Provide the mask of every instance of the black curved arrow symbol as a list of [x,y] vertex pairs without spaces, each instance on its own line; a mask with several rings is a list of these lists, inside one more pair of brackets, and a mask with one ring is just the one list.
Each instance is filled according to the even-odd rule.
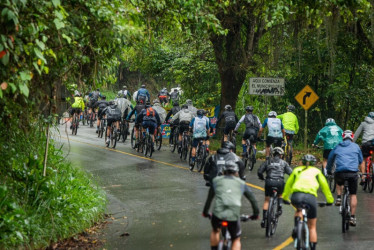
[[303,105],[307,104],[306,103],[306,98],[311,96],[312,92],[305,92],[305,95],[303,97]]

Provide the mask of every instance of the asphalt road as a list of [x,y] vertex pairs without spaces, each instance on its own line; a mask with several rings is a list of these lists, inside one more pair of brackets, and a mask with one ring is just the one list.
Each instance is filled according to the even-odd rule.
[[[65,153],[74,166],[80,167],[92,174],[94,179],[103,187],[107,194],[108,200],[107,213],[112,214],[111,222],[106,228],[103,237],[106,243],[102,248],[109,249],[210,249],[209,236],[211,230],[210,221],[201,216],[208,190],[201,174],[196,172],[190,172],[187,163],[180,160],[177,154],[171,153],[167,145],[163,145],[161,151],[156,151],[150,160],[131,148],[129,141],[118,143],[115,150],[104,147],[104,139],[98,139],[95,130],[81,125],[76,136],[66,135],[64,126],[60,126],[60,131],[54,134],[55,141],[62,144]],[[341,217],[338,211],[338,206],[318,208],[318,249],[372,249],[374,242],[374,194],[365,193],[359,186],[357,217],[357,228],[351,228],[345,235],[341,231]],[[293,217],[294,209],[290,206],[284,206],[283,213],[280,219],[276,233],[272,238],[266,238],[264,229],[260,228],[260,221],[249,221],[242,224],[242,249],[293,249],[293,243],[290,235],[293,225]],[[247,182],[257,199],[261,212],[264,197],[263,188],[264,183],[257,179],[257,170],[260,163],[256,163],[253,172],[247,171]],[[252,214],[252,210],[249,202],[243,198],[242,213]],[[318,200],[325,201],[324,197],[320,193]]]

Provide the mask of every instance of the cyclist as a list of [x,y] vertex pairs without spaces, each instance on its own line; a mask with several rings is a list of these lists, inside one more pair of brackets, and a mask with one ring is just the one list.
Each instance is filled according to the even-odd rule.
[[213,137],[213,130],[214,132],[213,124],[212,126],[210,119],[206,116],[210,113],[206,110],[202,110],[203,112],[203,117],[208,123],[209,128],[207,132],[207,137],[206,135],[205,141],[206,149],[209,155],[210,138],[212,135]]
[[325,177],[319,169],[313,166],[316,162],[316,158],[310,154],[305,154],[302,159],[303,166],[296,167],[291,174],[286,183],[283,194],[283,199],[284,203],[289,204],[291,199],[292,205],[297,208],[295,215],[295,226],[292,232],[292,237],[296,239],[296,227],[298,223],[302,218],[301,207],[305,203],[309,208],[307,216],[308,220],[309,236],[310,246],[312,250],[316,249],[317,239],[317,231],[316,227],[317,219],[317,191],[320,186],[327,200],[327,205],[332,205],[334,200]]
[[154,134],[156,133],[156,129],[160,126],[161,122],[160,121],[160,117],[156,110],[152,108],[149,102],[147,102],[145,106],[145,110],[144,108],[137,117],[135,122],[139,124],[141,123],[142,125],[144,135],[147,128],[148,128],[150,136],[151,136],[152,140],[152,151],[154,151]]
[[299,125],[298,120],[295,114],[294,115],[295,107],[294,105],[288,105],[287,108],[287,112],[283,114],[276,116],[282,121],[286,133],[287,143],[289,143],[291,146],[293,141],[293,136],[298,133],[299,129]]
[[135,116],[135,125],[134,123],[135,136],[138,142],[139,136],[139,131],[140,123],[138,123],[136,119],[137,117],[145,107],[143,100],[139,100],[134,108],[127,117],[126,120],[129,121],[134,114]]
[[341,196],[345,179],[348,180],[348,184],[350,197],[350,205],[351,211],[350,226],[356,226],[356,219],[355,215],[357,204],[357,194],[358,170],[359,172],[358,166],[360,165],[362,173],[365,167],[362,153],[360,148],[357,144],[353,142],[354,135],[352,131],[346,130],[343,134],[343,142],[340,142],[331,152],[328,157],[327,171],[330,175],[331,173],[332,166],[335,161],[336,170],[335,168],[335,178],[337,185],[337,197],[335,205],[340,207],[341,203]]
[[129,100],[131,100],[131,95],[129,91],[127,90],[127,86],[124,85],[122,89],[123,90],[118,91],[118,96],[120,96]]
[[231,141],[227,141],[223,143],[222,148],[218,149],[216,154],[211,155],[207,160],[204,167],[204,178],[206,181],[206,186],[211,186],[213,178],[223,174],[223,169],[226,161],[232,160],[238,164],[239,170],[239,176],[242,180],[246,180],[245,171],[245,166],[242,160],[234,153],[235,146]]
[[122,118],[125,119],[128,115],[130,108],[132,111],[133,107],[130,101],[124,97],[124,95],[119,93],[117,98],[114,100],[116,101],[118,106],[120,109],[122,114]]
[[106,97],[104,94],[101,98],[101,100],[97,102],[96,103],[94,108],[98,108],[98,115],[97,126],[96,133],[98,133],[101,120],[104,118],[102,117],[106,114],[102,111],[110,104],[106,101]]
[[[364,121],[363,121],[355,132],[355,135],[353,140],[355,143],[362,131],[363,134],[361,147],[364,159],[364,163],[366,167],[367,162],[366,162],[368,157],[371,156],[370,151],[374,151],[374,112],[370,112],[367,117],[365,117]],[[362,185],[363,184],[365,180],[365,176],[362,176],[362,180],[360,184]],[[365,168],[363,173],[367,173]]]
[[170,93],[170,98],[172,102],[173,104],[174,102],[179,100],[179,92],[177,88],[173,88],[175,89]]
[[[74,97],[74,102],[71,107],[72,107],[71,110],[70,114],[72,118],[71,119],[73,118],[74,113],[75,113],[80,117],[81,112],[84,111],[85,105],[84,106],[84,101],[82,95],[78,92],[77,92]],[[72,126],[70,126],[70,129],[72,129]]]
[[204,111],[202,110],[197,110],[197,117],[194,117],[191,121],[189,127],[190,127],[190,131],[192,131],[193,137],[191,155],[192,161],[191,159],[190,167],[190,171],[193,168],[196,156],[196,148],[200,140],[204,140],[204,144],[205,146],[205,141],[208,134],[209,128],[209,122],[203,117],[204,115]]
[[263,218],[261,222],[261,227],[264,228],[265,226],[265,221],[268,215],[268,210],[270,198],[272,195],[273,187],[277,187],[278,199],[278,210],[279,216],[282,212],[282,208],[281,203],[282,199],[282,195],[284,187],[284,173],[289,175],[292,173],[292,169],[287,162],[281,159],[284,153],[283,149],[279,147],[275,147],[273,151],[273,157],[270,161],[266,161],[262,164],[258,170],[258,175],[259,179],[264,180],[263,174],[266,170],[265,191],[265,200],[263,206]]
[[259,129],[261,125],[260,119],[255,115],[253,114],[253,110],[254,110],[253,106],[246,106],[245,111],[246,109],[246,114],[241,117],[241,118],[236,125],[234,131],[236,134],[241,124],[243,121],[246,127],[246,128],[242,138],[242,144],[243,150],[242,157],[246,156],[247,151],[247,147],[246,140],[249,139],[251,144],[252,144],[254,149],[254,153],[256,154],[256,148],[257,136]]
[[[238,165],[233,161],[227,161],[225,163],[223,176],[219,176],[213,179],[213,185],[210,187],[207,199],[202,214],[205,217],[211,217],[211,221],[212,229],[210,239],[211,249],[217,249],[219,243],[221,224],[222,220],[227,220],[228,224],[228,230],[231,236],[232,242],[232,249],[235,250],[241,249],[240,235],[241,235],[240,217],[241,199],[243,195],[250,201],[253,210],[253,214],[250,218],[257,221],[259,212],[258,205],[255,197],[250,189],[245,183],[244,181],[237,177],[239,169]],[[212,201],[215,196],[213,212],[212,216],[208,213]]]
[[159,101],[162,104],[167,105],[168,103],[168,98],[169,94],[166,88],[164,87],[159,93],[158,95]]
[[140,89],[137,91],[136,100],[137,102],[141,100],[144,102],[142,103],[146,103],[146,101],[150,101],[150,95],[144,84],[142,84]]
[[197,116],[197,108],[193,106],[193,103],[191,99],[187,99],[186,102],[187,105],[189,110],[195,115],[193,116]]
[[153,105],[152,107],[156,110],[160,117],[160,120],[161,124],[165,122],[165,120],[167,113],[166,115],[166,110],[162,107],[159,100],[158,99],[154,99],[153,101]]
[[179,135],[178,139],[179,141],[178,150],[180,150],[182,145],[182,138],[183,132],[187,131],[188,133],[189,129],[189,125],[193,118],[195,117],[193,113],[189,110],[187,105],[185,103],[183,106],[182,104],[181,110],[172,117],[171,123],[175,125],[177,120],[179,119]]
[[[168,113],[165,119],[166,122],[169,122],[170,117],[173,116],[180,111],[181,107],[180,109],[179,103],[178,101],[174,101],[173,103],[173,107]],[[178,119],[173,122],[175,123],[171,123],[170,121],[170,137],[171,139],[174,134],[175,128],[179,123],[179,119]]]
[[325,123],[325,127],[320,130],[317,135],[312,145],[313,146],[317,145],[321,139],[324,143],[323,160],[323,172],[325,175],[327,174],[326,169],[327,160],[329,156],[329,154],[336,145],[342,141],[342,137],[343,131],[337,124],[336,126],[335,120],[331,118],[328,118]]
[[226,105],[225,108],[225,110],[221,115],[218,120],[216,124],[218,125],[221,120],[223,119],[225,120],[224,135],[224,141],[227,141],[228,139],[228,135],[230,132],[230,131],[234,130],[237,123],[238,123],[238,119],[235,113],[232,109],[231,105]]
[[118,132],[119,130],[119,122],[121,118],[121,111],[118,107],[116,102],[114,101],[110,101],[109,104],[103,111],[107,118],[107,139],[106,144],[109,145],[110,141],[111,126],[114,121],[116,129]]
[[102,96],[99,89],[95,89],[97,90],[92,92],[88,94],[89,98],[89,105],[88,105],[90,109],[89,108],[89,113],[90,115],[93,110],[94,112],[94,109],[95,105],[99,98],[100,97]]

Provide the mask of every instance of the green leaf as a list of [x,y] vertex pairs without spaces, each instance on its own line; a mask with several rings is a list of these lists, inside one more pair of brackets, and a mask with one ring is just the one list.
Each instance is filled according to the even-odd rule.
[[47,62],[42,53],[39,49],[35,47],[34,50],[35,53],[38,58],[41,59],[46,65]]
[[70,45],[72,39],[68,36],[64,34],[62,34],[62,37],[67,40],[67,41]]
[[20,71],[20,76],[22,81],[26,81],[31,80],[31,77],[30,72],[26,71],[22,71],[21,73]]
[[45,66],[44,65],[43,69],[46,74],[49,74],[49,67]]
[[54,7],[58,7],[60,4],[60,0],[52,0],[52,2],[54,6]]
[[9,61],[9,60],[10,55],[8,51],[1,59],[1,61],[4,66],[8,65]]
[[0,87],[0,98],[4,97],[3,96],[2,89]]
[[40,76],[41,74],[41,69],[40,71],[39,67],[36,62],[33,62],[33,65],[35,69],[36,69],[39,74]]
[[37,38],[36,41],[35,41],[38,46],[41,50],[45,50],[45,45],[41,40],[40,42]]
[[27,98],[29,94],[29,89],[26,84],[20,84],[19,87],[21,94],[25,95]]
[[59,19],[55,18],[53,22],[54,22],[57,30],[58,30],[65,27],[65,24],[61,21]]
[[16,85],[12,83],[8,83],[12,90],[12,94],[13,92],[14,94],[17,89]]
[[2,44],[0,44],[0,51],[3,51],[4,48]]

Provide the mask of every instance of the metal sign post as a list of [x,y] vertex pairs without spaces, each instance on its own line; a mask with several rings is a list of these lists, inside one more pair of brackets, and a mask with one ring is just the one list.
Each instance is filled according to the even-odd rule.
[[304,148],[306,151],[307,147],[307,140],[308,132],[307,128],[308,116],[308,110],[319,98],[317,94],[313,91],[309,85],[306,85],[295,97],[296,101],[305,109],[305,121],[304,140]]

